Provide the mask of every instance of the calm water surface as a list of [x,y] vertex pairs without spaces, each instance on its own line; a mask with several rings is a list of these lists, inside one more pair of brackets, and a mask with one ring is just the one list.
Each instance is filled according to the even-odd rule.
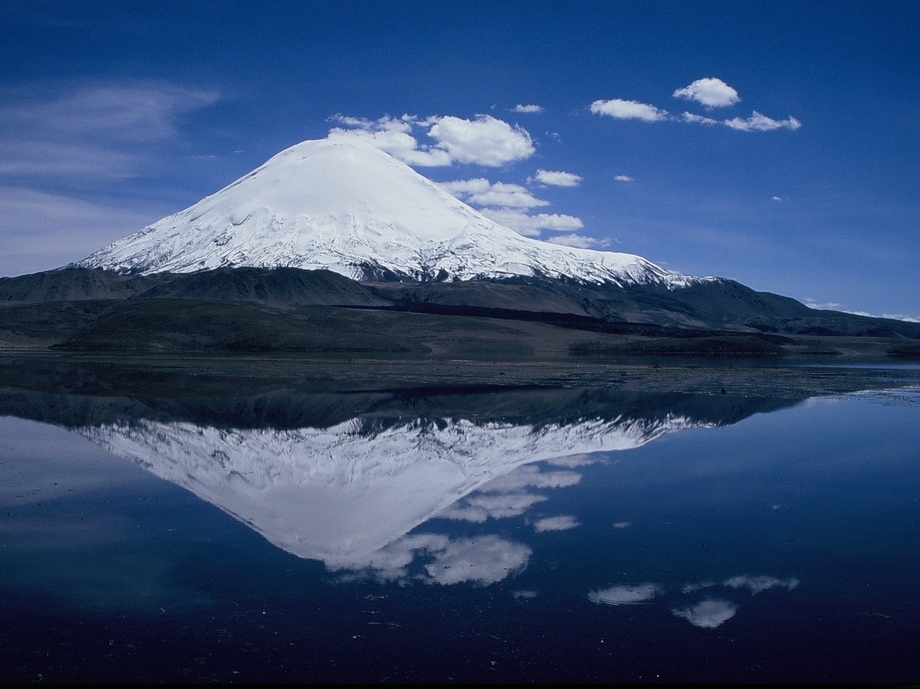
[[677,395],[621,399],[585,394],[453,397],[420,406],[417,400],[369,404],[354,418],[315,399],[295,418],[259,410],[260,400],[242,400],[221,410],[184,407],[132,414],[104,399],[45,394],[6,400],[0,435],[0,681],[548,681],[920,681],[920,390],[900,390],[791,401]]

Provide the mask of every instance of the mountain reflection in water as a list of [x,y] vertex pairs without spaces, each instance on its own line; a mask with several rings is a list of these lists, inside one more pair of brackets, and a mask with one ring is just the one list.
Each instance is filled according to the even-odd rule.
[[[493,393],[426,394],[401,392],[346,395],[267,393],[258,396],[153,400],[19,393],[2,396],[0,412],[69,426],[93,442],[190,491],[251,527],[273,544],[300,557],[320,560],[331,569],[369,570],[380,579],[401,579],[419,551],[435,559],[426,567],[427,576],[442,583],[469,581],[490,584],[526,567],[530,548],[493,535],[460,541],[438,535],[405,535],[434,516],[476,522],[521,515],[545,497],[538,491],[577,483],[581,476],[574,470],[588,454],[636,448],[672,430],[731,424],[754,413],[788,406],[792,401],[707,395],[616,393],[602,390],[525,389]],[[536,522],[537,531],[565,530],[578,524],[571,515],[555,515]],[[531,464],[548,461],[562,467],[545,471]],[[355,415],[340,421],[344,409]]]
[[0,365],[0,675],[15,681],[503,681],[908,681],[917,675],[917,622],[920,618],[917,443],[920,390],[914,373],[801,369],[614,369],[578,386],[385,388],[356,366],[338,378],[311,370],[309,379],[268,380],[274,368],[288,373],[289,362],[258,363],[265,375],[191,362],[194,375],[174,376],[172,359],[137,367],[81,369],[82,359],[57,371],[37,356],[32,368]]

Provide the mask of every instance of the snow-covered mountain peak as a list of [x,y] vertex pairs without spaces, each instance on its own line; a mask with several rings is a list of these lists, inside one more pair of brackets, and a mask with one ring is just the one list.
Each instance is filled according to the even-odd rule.
[[193,272],[221,267],[290,267],[331,270],[354,279],[369,279],[388,274],[416,280],[462,280],[519,275],[571,278],[588,282],[642,283],[657,282],[676,287],[695,280],[663,269],[636,255],[565,247],[526,238],[480,214],[398,160],[365,142],[341,138],[306,141],[280,152],[257,169],[203,200],[100,250],[75,265],[127,273]]

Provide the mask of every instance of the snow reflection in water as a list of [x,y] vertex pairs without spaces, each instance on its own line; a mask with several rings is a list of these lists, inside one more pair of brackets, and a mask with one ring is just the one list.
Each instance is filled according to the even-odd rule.
[[[192,416],[146,399],[147,416],[124,415],[108,400],[0,396],[0,411],[77,430],[81,437],[26,421],[2,419],[3,574],[5,643],[24,649],[55,649],[93,625],[93,634],[67,658],[71,666],[98,650],[91,646],[124,614],[134,630],[155,629],[142,645],[135,631],[123,631],[133,646],[123,668],[181,657],[182,667],[193,667],[202,653],[155,645],[179,634],[191,648],[203,642],[215,660],[196,677],[225,677],[249,643],[269,650],[299,677],[342,679],[340,668],[361,664],[360,678],[377,680],[405,662],[427,679],[463,678],[512,680],[613,678],[624,681],[654,676],[668,657],[673,680],[742,679],[760,665],[765,680],[852,679],[854,671],[834,649],[871,648],[871,657],[854,657],[859,677],[899,679],[915,675],[916,590],[917,396],[904,392],[817,400],[774,414],[756,414],[791,405],[735,399],[671,397],[616,405],[606,398],[538,414],[498,399],[485,419],[459,413],[404,417],[372,400],[369,413],[315,425],[220,424],[222,416],[196,400]],[[50,623],[24,622],[57,600]],[[224,628],[239,642],[203,641]],[[467,407],[489,408],[489,400],[478,399]],[[244,400],[243,411],[265,407]]]
[[[688,418],[669,415],[659,420],[624,418],[582,420],[578,422],[533,425],[446,419],[420,419],[385,425],[355,419],[324,429],[221,429],[182,422],[167,423],[143,420],[82,428],[79,433],[113,453],[132,460],[158,476],[186,488],[253,528],[275,545],[300,557],[321,560],[331,569],[379,569],[383,578],[392,578],[410,552],[426,552],[436,559],[426,570],[433,580],[448,584],[463,580],[457,572],[440,571],[466,565],[470,580],[485,583],[497,582],[496,571],[515,572],[525,567],[530,550],[524,546],[498,539],[463,544],[433,540],[398,542],[401,537],[435,516],[472,522],[520,516],[547,497],[535,491],[574,485],[582,476],[571,469],[542,471],[532,463],[638,447],[665,433],[698,425]],[[577,524],[574,517],[562,515],[536,524],[537,531],[564,530]]]

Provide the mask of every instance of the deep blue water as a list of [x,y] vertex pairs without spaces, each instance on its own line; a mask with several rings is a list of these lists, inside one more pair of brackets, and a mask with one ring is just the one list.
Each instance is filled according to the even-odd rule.
[[[566,430],[536,423],[519,434],[512,423],[495,427],[491,461],[476,470],[494,474],[453,502],[438,471],[377,491],[408,463],[441,461],[423,433],[474,433],[445,419],[325,429],[303,437],[267,428],[212,437],[189,421],[110,423],[102,433],[6,416],[0,422],[0,681],[655,681],[861,681],[916,682],[920,668],[920,392],[902,391],[816,399],[719,423],[652,414],[629,449],[582,452],[529,462]],[[249,477],[239,464],[262,443],[275,461],[267,479]],[[316,476],[283,455],[309,442],[326,469]],[[403,507],[430,502],[438,508],[421,524],[388,519]],[[621,428],[616,418],[579,436],[589,446]],[[288,506],[299,500],[319,504],[310,518],[334,520],[320,529]],[[117,455],[103,448],[132,433],[144,441]],[[187,439],[200,437],[194,451],[214,464],[201,474]],[[446,457],[469,474],[477,455]],[[365,547],[354,543],[370,530],[383,539]],[[372,458],[349,455],[366,440]],[[263,512],[262,498],[281,507]],[[362,533],[348,532],[352,515]],[[333,435],[348,432],[352,446]],[[394,458],[369,465],[393,450]]]

